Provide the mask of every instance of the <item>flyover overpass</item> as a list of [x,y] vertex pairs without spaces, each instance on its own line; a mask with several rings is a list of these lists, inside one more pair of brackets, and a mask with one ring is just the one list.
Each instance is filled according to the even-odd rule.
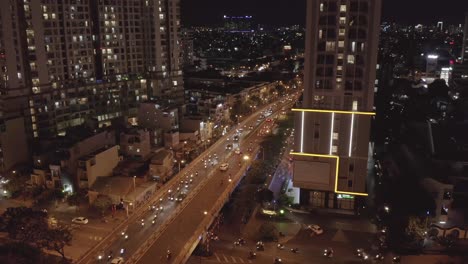
[[[191,198],[165,225],[149,239],[142,244],[140,248],[126,263],[185,263],[188,259],[211,225],[224,205],[230,198],[230,196],[244,175],[252,160],[243,161],[240,168],[238,164],[240,158],[233,155],[228,161],[229,165],[229,170],[225,172],[217,170],[201,185],[199,191],[195,193]],[[249,144],[252,142],[253,151],[249,154],[253,157],[257,154],[261,137],[257,135],[258,127],[244,139],[241,148],[242,153],[248,153]],[[254,116],[241,125],[251,125],[255,122],[257,115]],[[167,260],[166,253],[169,248],[172,254],[171,259]],[[288,103],[283,103],[276,108],[279,112],[283,106],[288,105]],[[231,174],[231,183],[229,180],[229,174]]]
[[[219,140],[187,166],[153,195],[149,201],[135,210],[128,219],[115,228],[109,235],[79,259],[75,263],[105,263],[106,256],[112,252],[113,257],[119,256],[120,249],[124,249],[122,256],[126,263],[182,263],[188,258],[198,242],[198,238],[211,223],[214,218],[227,200],[244,173],[251,161],[242,161],[242,168],[238,166],[239,156],[230,151],[226,151],[226,138],[234,136],[234,130],[229,133]],[[187,187],[182,186],[188,197],[179,203],[166,199],[180,187],[180,182],[188,179],[188,175],[193,174],[199,171],[199,176],[193,177],[193,182]],[[230,165],[228,171],[222,173],[219,169],[219,164],[212,167],[205,168],[203,160],[217,152],[219,159],[226,159]],[[244,133],[241,143],[242,152],[247,153],[249,142],[253,140],[253,146],[255,153],[258,149],[257,134],[255,130],[251,133]],[[256,120],[262,111],[272,106],[275,102],[263,107],[240,123],[238,127],[256,126]],[[164,211],[158,213],[157,219],[152,218],[156,214],[148,209],[155,204],[164,206]],[[284,106],[295,101],[295,97],[290,96],[291,101],[283,100],[276,109],[277,112]],[[166,261],[166,252],[169,248],[173,254],[170,261]],[[124,238],[122,234],[129,235],[128,239]],[[227,179],[231,173],[231,182]]]

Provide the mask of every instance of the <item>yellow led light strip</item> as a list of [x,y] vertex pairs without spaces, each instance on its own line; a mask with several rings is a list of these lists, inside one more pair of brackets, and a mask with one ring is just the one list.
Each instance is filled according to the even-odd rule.
[[376,114],[373,112],[369,112],[351,111],[333,110],[315,109],[306,109],[292,108],[292,111],[295,112],[307,112],[326,113],[345,114],[365,115],[373,116]]
[[334,192],[340,194],[345,194],[357,196],[368,196],[368,194],[366,193],[349,192],[341,191],[338,190],[338,185],[339,165],[339,160],[340,160],[339,156],[334,155],[318,154],[302,153],[296,152],[292,152],[289,154],[299,156],[315,157],[328,158],[332,158],[336,159],[335,180]]

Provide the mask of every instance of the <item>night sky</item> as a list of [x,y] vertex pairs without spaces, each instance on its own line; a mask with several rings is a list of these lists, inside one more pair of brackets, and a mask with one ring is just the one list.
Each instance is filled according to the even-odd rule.
[[[253,15],[256,23],[271,25],[281,25],[304,24],[305,18],[305,0],[182,0],[182,16],[183,24],[187,26],[196,25],[220,25],[223,14],[232,15]],[[464,14],[468,9],[468,0],[383,0],[383,20],[405,24],[430,23],[435,23],[440,20],[455,24],[464,23]]]

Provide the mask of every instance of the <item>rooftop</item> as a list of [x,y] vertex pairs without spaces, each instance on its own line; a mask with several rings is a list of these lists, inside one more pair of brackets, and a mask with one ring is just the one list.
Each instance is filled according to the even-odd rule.
[[97,150],[94,151],[78,159],[81,161],[85,161],[93,158],[98,154],[108,150],[117,146],[118,145],[114,145],[110,146],[106,146]]
[[168,156],[172,154],[170,151],[165,150],[161,150],[161,151],[156,152],[154,156],[152,157],[151,162],[151,163],[156,164],[161,164],[163,160],[167,158]]

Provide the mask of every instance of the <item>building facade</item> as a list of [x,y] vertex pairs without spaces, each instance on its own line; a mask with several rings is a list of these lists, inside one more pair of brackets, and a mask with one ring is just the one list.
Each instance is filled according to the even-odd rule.
[[106,147],[98,150],[83,157],[78,160],[78,165],[77,174],[80,188],[88,188],[93,185],[98,177],[112,176],[113,170],[118,164],[120,160],[119,153],[119,147],[115,145],[116,146]]
[[342,209],[356,209],[356,196],[366,196],[366,177],[367,179],[370,130],[374,106],[373,101],[377,61],[377,54],[381,7],[381,0],[312,0],[307,2],[305,76],[303,98],[294,109],[296,125],[294,156],[294,186],[301,188],[301,203],[316,207],[324,207]]
[[126,131],[120,134],[120,143],[121,151],[125,156],[134,158],[139,159],[144,159],[150,155],[151,151],[150,131],[145,129],[130,128]]
[[180,0],[150,0],[146,1],[134,0],[49,0],[28,0],[22,1],[6,0],[0,12],[0,79],[5,117],[22,115],[26,117],[26,126],[30,129],[31,135],[38,138],[51,136],[64,132],[67,127],[79,125],[89,118],[96,118],[102,124],[107,124],[112,119],[118,117],[136,116],[139,103],[151,97],[159,98],[174,104],[182,104],[184,100],[182,74],[180,67],[179,37],[180,29]]
[[465,20],[463,36],[462,57],[462,62],[464,63],[468,63],[468,11],[465,15]]

